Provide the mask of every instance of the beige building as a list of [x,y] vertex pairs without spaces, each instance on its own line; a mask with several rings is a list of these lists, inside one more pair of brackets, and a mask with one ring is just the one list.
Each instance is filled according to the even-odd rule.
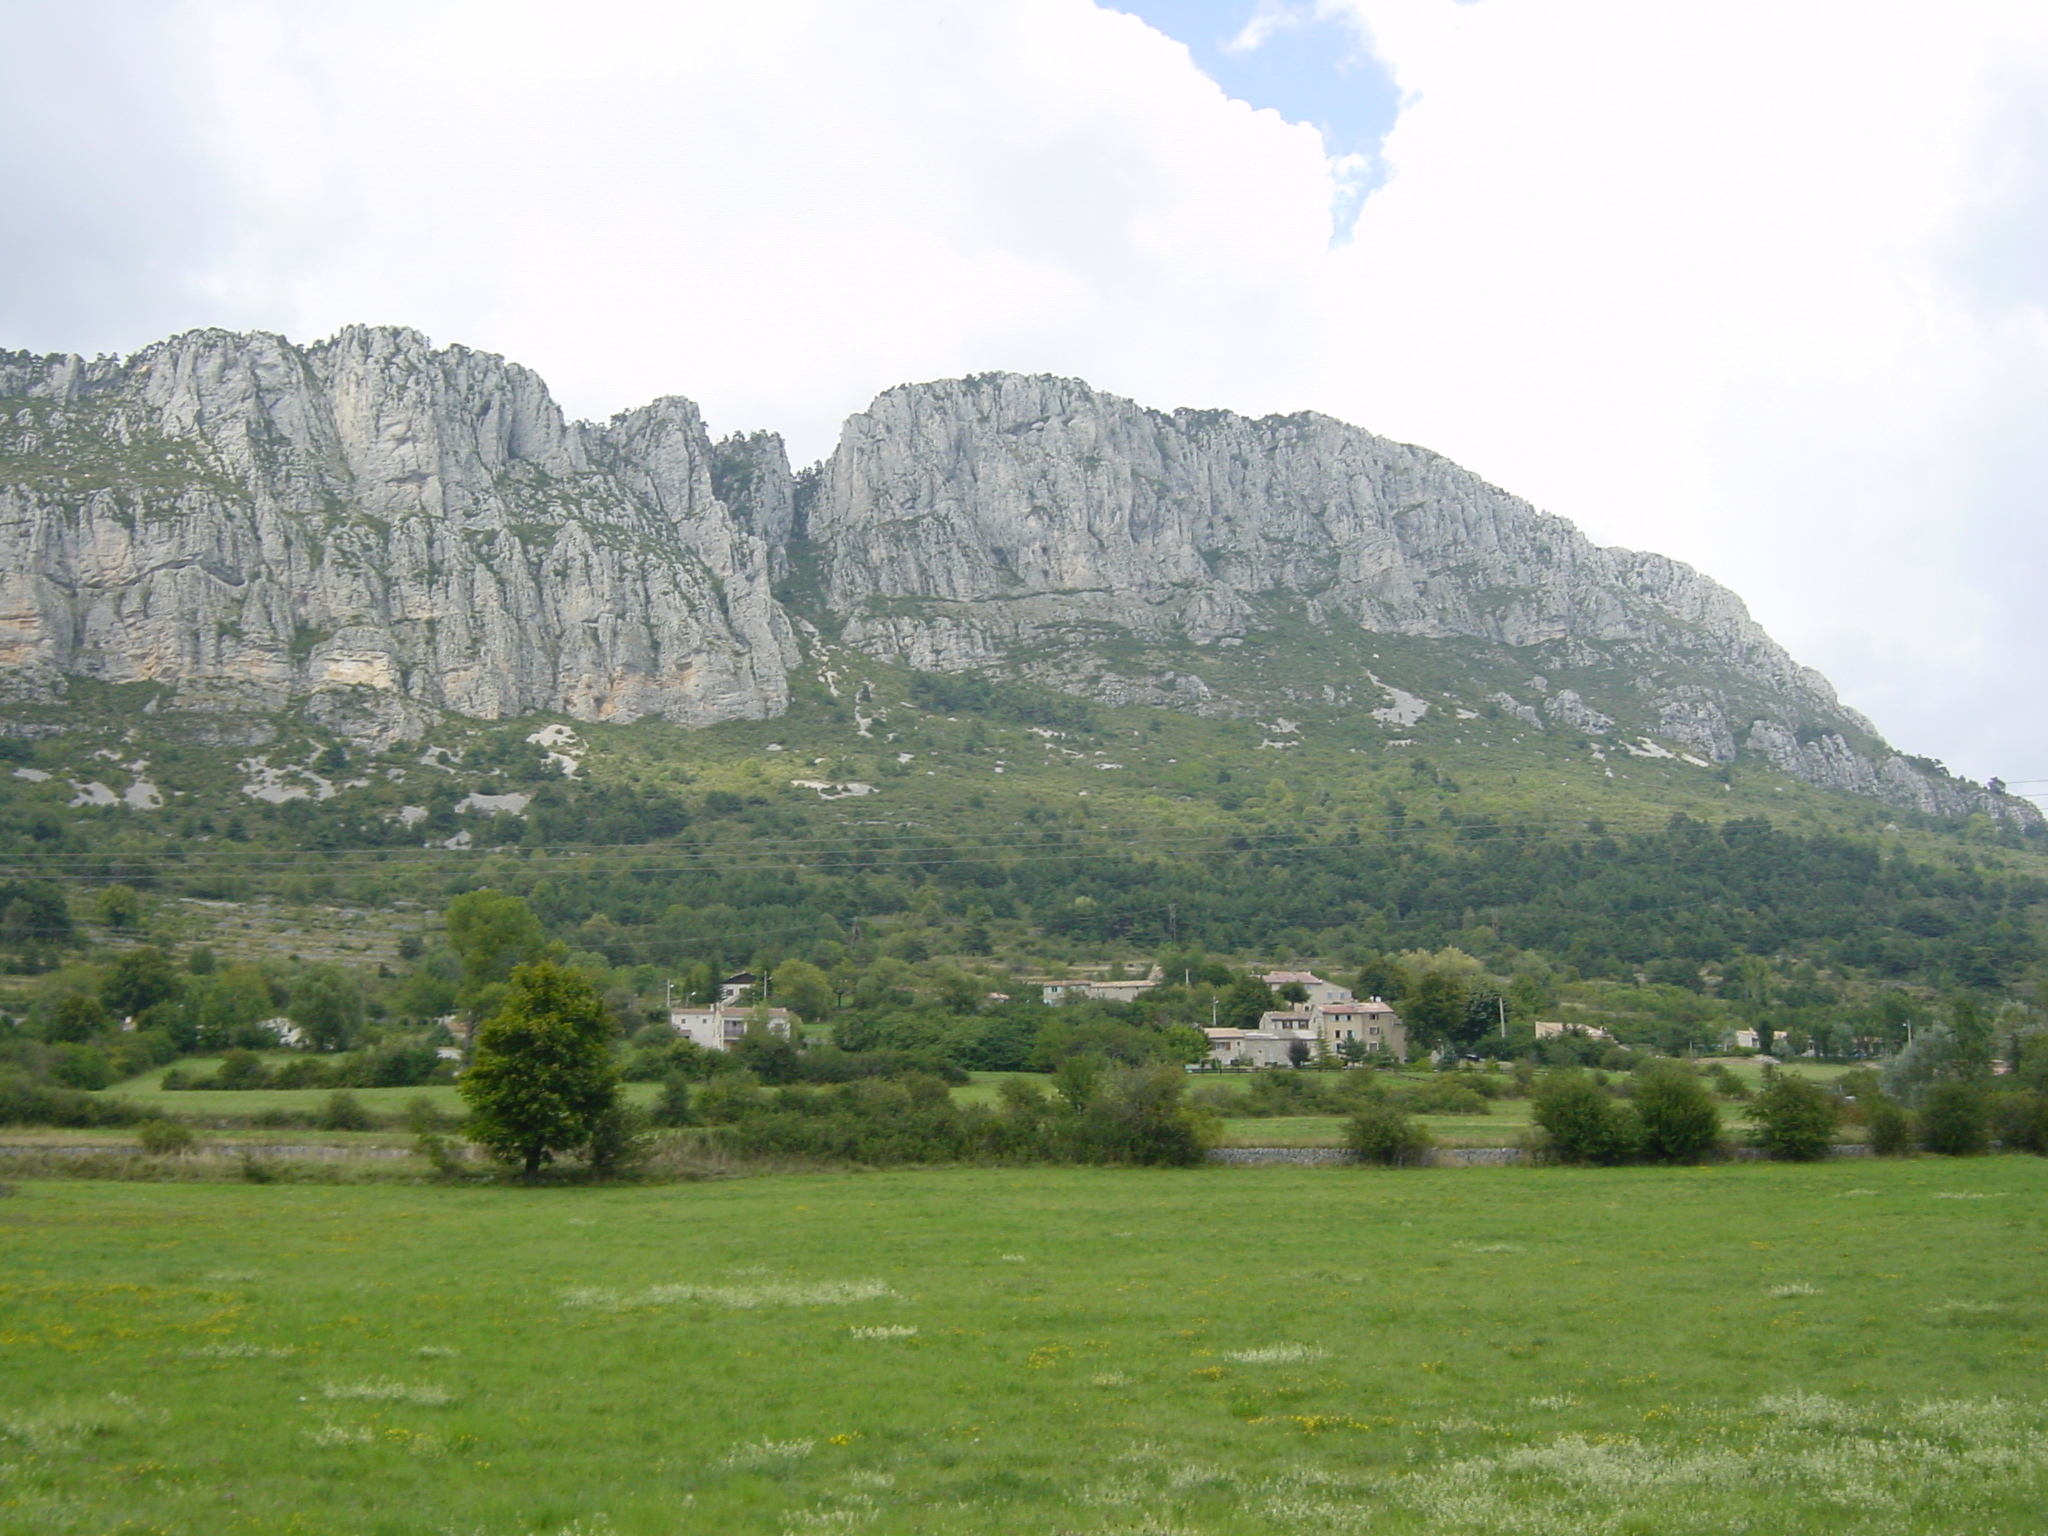
[[1565,1034],[1577,1034],[1591,1039],[1612,1041],[1614,1037],[1607,1029],[1576,1023],[1552,1021],[1533,1021],[1534,1036],[1538,1040],[1558,1037]]
[[1259,978],[1263,983],[1277,992],[1285,985],[1300,985],[1306,993],[1306,1003],[1310,1005],[1352,1003],[1355,994],[1349,989],[1323,979],[1311,972],[1299,971],[1273,970]]
[[1212,1060],[1226,1067],[1289,1067],[1293,1065],[1290,1047],[1301,1036],[1260,1030],[1249,1031],[1224,1028],[1213,1028],[1202,1031],[1209,1041]]
[[1335,1053],[1344,1042],[1358,1042],[1369,1052],[1406,1059],[1407,1045],[1405,1024],[1395,1010],[1378,997],[1362,1002],[1346,1001],[1311,1007],[1311,1015],[1318,1040]]
[[707,1006],[671,1008],[669,1015],[671,1027],[704,1049],[725,1051],[742,1038],[757,1017],[763,1019],[770,1034],[786,1039],[794,1038],[791,1016],[785,1008],[731,1007],[720,1001]]

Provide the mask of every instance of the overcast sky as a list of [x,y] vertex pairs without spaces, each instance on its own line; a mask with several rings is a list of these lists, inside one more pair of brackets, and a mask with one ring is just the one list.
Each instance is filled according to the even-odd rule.
[[573,412],[598,416],[667,392],[701,401],[715,430],[777,427],[802,459],[827,451],[841,419],[890,383],[998,368],[1071,373],[1154,404],[1323,411],[1444,452],[1604,540],[1678,555],[1737,588],[1770,629],[1907,749],[2019,781],[2048,777],[2048,5],[2021,0],[705,0],[0,0],[0,346],[122,353],[195,324],[269,328],[309,340],[351,321],[400,322],[534,365]]

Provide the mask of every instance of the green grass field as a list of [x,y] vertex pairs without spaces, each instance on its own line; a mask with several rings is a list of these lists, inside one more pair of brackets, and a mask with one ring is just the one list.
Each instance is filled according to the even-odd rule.
[[584,1189],[39,1182],[0,1202],[0,1533],[485,1533],[880,1532],[1982,1533],[2035,1531],[2048,1504],[2048,1308],[2039,1283],[2048,1247],[2048,1161],[2018,1158],[1668,1171],[954,1170]]

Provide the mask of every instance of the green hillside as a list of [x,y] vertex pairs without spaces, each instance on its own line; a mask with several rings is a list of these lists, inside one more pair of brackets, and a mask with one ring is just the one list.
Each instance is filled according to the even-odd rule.
[[[2018,995],[2042,959],[2039,907],[2048,894],[2042,839],[1982,820],[1943,821],[1808,787],[1753,760],[1704,767],[1649,742],[1538,728],[1445,692],[1514,660],[1473,643],[1372,637],[1375,674],[1433,707],[1409,722],[1292,697],[1251,719],[1218,719],[1154,707],[1110,708],[1026,684],[905,672],[839,652],[806,671],[787,717],[690,730],[663,723],[443,722],[424,740],[367,753],[298,716],[263,720],[182,709],[165,690],[74,683],[63,704],[12,705],[11,771],[0,775],[0,849],[17,997],[80,941],[142,937],[255,958],[331,959],[394,977],[422,952],[436,913],[453,894],[487,885],[523,894],[567,949],[653,993],[668,975],[801,956],[853,985],[882,960],[909,968],[894,989],[926,997],[952,973],[996,991],[1041,974],[1142,965],[1166,949],[1250,962],[1307,961],[1348,974],[1378,954],[1459,948],[1498,980],[1537,978],[1523,996],[1565,1011],[1696,1027],[1747,955],[1770,962],[1772,1004],[1818,1017],[1870,1009],[1885,993]],[[141,894],[141,926],[125,931],[98,923],[99,892],[117,884]],[[555,751],[527,740],[554,725]]]

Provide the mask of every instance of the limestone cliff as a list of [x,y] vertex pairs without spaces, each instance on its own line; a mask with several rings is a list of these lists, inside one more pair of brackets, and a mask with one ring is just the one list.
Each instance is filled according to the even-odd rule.
[[33,679],[161,680],[218,697],[222,705],[272,709],[306,694],[375,734],[403,729],[408,714],[441,708],[486,718],[548,710],[623,721],[651,713],[696,723],[779,712],[795,653],[789,624],[770,594],[767,544],[717,500],[710,481],[714,452],[692,404],[665,399],[599,426],[565,422],[539,378],[494,356],[430,345],[410,330],[356,328],[304,349],[275,336],[192,332],[123,360],[9,358],[0,364],[0,664]]
[[[1158,411],[1063,378],[991,375],[895,388],[854,417],[826,463],[793,475],[780,439],[763,431],[711,442],[694,405],[671,397],[598,424],[566,421],[537,376],[502,359],[391,328],[356,327],[307,347],[271,335],[194,331],[124,359],[0,355],[0,682],[47,694],[70,677],[173,683],[181,707],[249,715],[296,705],[353,737],[412,735],[437,710],[490,718],[556,711],[579,719],[713,721],[779,715],[802,632],[925,670],[1008,670],[1103,699],[1232,715],[1303,700],[1363,711],[1399,731],[1427,714],[1415,679],[1370,671],[1385,636],[1472,644],[1458,701],[1524,729],[1722,765],[1745,753],[1806,781],[1933,813],[2033,818],[2032,808],[1905,760],[1756,625],[1737,596],[1687,566],[1656,555],[1607,548],[1435,454],[1312,413],[1255,420],[1220,411]],[[1311,635],[1337,658],[1311,688],[1285,646],[1262,673],[1230,666],[1259,635]]]

